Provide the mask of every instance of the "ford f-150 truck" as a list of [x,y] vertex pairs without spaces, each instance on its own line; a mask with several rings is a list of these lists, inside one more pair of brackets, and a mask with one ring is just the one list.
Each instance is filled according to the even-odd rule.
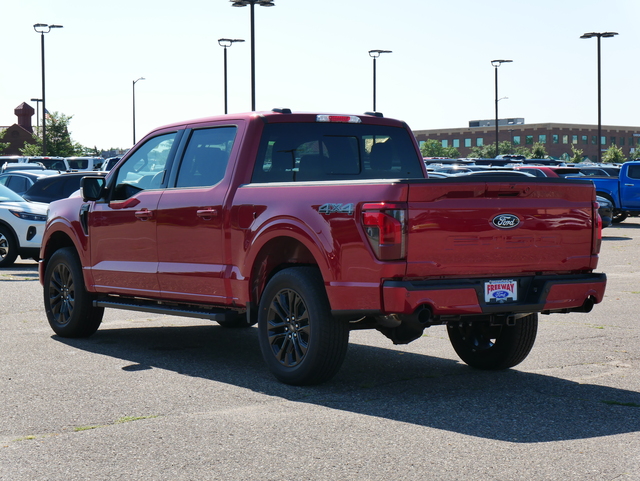
[[631,161],[622,164],[618,177],[592,176],[587,177],[594,183],[598,195],[606,198],[614,204],[613,223],[619,223],[625,220],[630,214],[635,215],[640,215],[640,161]]
[[429,179],[415,138],[406,123],[376,115],[335,115],[292,113],[288,108],[266,112],[221,116],[167,125],[148,134],[105,176],[84,177],[80,194],[52,203],[41,248],[40,279],[43,285],[45,311],[52,329],[63,338],[89,336],[99,328],[105,307],[210,319],[226,327],[248,327],[257,323],[260,347],[267,365],[278,380],[295,385],[320,383],[332,378],[343,362],[351,329],[376,329],[396,343],[408,343],[420,337],[427,326],[446,325],[455,352],[470,366],[483,369],[507,369],[525,360],[535,341],[539,314],[587,312],[604,298],[606,275],[595,272],[602,237],[593,185],[586,181],[515,176]]

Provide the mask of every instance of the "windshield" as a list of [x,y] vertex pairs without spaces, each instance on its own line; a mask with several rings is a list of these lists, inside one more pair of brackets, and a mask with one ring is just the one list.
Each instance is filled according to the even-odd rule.
[[25,199],[4,185],[0,185],[0,202],[26,202]]

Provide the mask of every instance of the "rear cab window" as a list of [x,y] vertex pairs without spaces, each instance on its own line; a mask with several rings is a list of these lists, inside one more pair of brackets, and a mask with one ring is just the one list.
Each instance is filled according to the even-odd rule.
[[315,123],[275,123],[265,125],[252,177],[253,183],[354,180],[396,178],[424,178],[422,159],[417,153],[410,135],[405,128],[379,125],[319,122]]

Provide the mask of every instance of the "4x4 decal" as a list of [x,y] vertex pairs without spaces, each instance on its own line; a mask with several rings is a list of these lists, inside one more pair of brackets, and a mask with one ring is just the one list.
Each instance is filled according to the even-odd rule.
[[354,213],[355,208],[353,203],[346,204],[334,203],[325,203],[318,208],[319,213],[324,214],[341,213],[345,213],[351,215]]

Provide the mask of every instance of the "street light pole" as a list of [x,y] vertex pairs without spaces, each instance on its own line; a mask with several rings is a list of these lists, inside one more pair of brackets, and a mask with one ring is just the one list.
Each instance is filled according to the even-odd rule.
[[218,40],[219,45],[224,48],[224,113],[226,114],[228,113],[227,92],[227,48],[232,46],[233,43],[244,42],[244,39],[232,39],[222,38]]
[[41,101],[42,103],[42,155],[46,156],[47,152],[46,135],[46,117],[45,94],[45,49],[44,34],[49,33],[52,29],[64,27],[62,25],[46,24],[39,23],[32,26],[36,32],[41,34],[41,48],[42,92],[42,97]]
[[133,96],[132,94],[133,108],[132,110],[133,114],[133,144],[131,145],[135,145],[136,141],[136,114],[135,109],[136,105],[135,98],[135,85],[138,81],[146,79],[141,77],[136,80],[133,81]]
[[498,67],[503,63],[509,63],[514,62],[511,60],[497,59],[499,60],[492,60],[490,64],[494,67],[495,73],[495,157],[499,156],[499,125],[498,104],[499,100],[498,93]]
[[601,162],[602,158],[602,143],[601,139],[602,137],[601,132],[602,128],[601,117],[601,54],[600,41],[601,37],[608,38],[618,35],[618,32],[604,32],[600,33],[594,32],[584,34],[579,38],[584,39],[596,37],[597,39],[597,86],[598,92],[597,96],[598,106],[598,135],[597,142],[598,162]]
[[233,7],[243,7],[249,5],[250,7],[250,18],[251,40],[251,110],[256,111],[255,104],[255,37],[254,14],[254,8],[255,4],[267,7],[274,7],[274,0],[230,0]]
[[373,112],[376,112],[376,61],[379,56],[383,53],[393,53],[389,50],[383,50],[378,49],[374,50],[369,50],[369,56],[373,58]]
[[39,107],[41,101],[42,103],[42,99],[34,98],[31,99],[32,102],[36,102],[36,106],[37,106],[36,110],[37,128],[39,128],[40,117],[39,110],[40,112]]

